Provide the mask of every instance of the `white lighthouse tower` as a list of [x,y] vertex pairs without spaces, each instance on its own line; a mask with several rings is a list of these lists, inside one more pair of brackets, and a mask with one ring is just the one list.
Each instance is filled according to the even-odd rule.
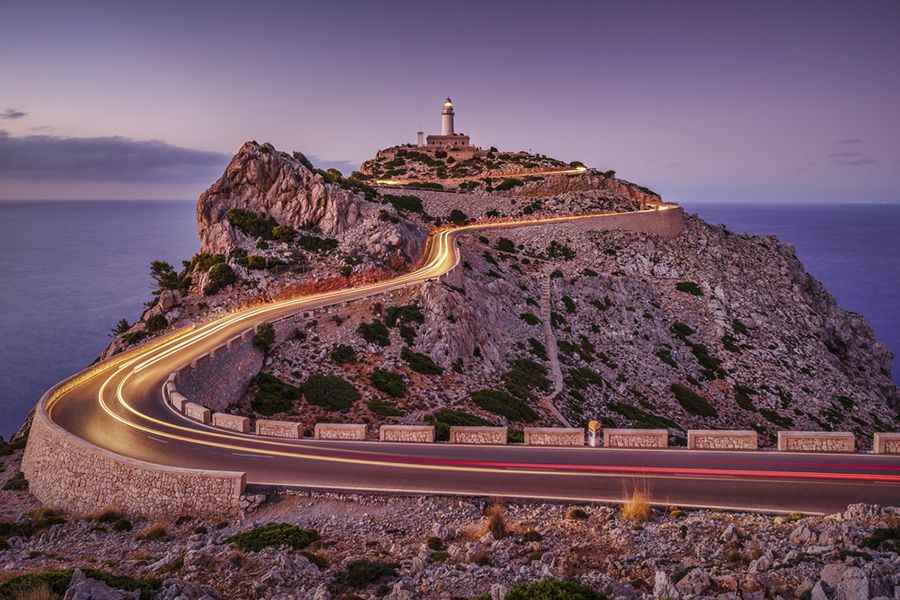
[[447,97],[443,104],[441,115],[442,115],[442,126],[441,135],[445,136],[454,135],[454,110],[451,98]]

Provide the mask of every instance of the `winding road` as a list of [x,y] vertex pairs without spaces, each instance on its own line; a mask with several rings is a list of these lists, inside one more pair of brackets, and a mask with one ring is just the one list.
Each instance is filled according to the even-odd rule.
[[382,282],[281,301],[241,310],[200,326],[180,330],[144,346],[99,363],[65,381],[44,397],[42,408],[54,422],[73,435],[118,454],[163,465],[245,472],[248,485],[467,495],[571,501],[619,501],[637,487],[649,492],[655,504],[776,511],[829,512],[853,502],[900,504],[900,456],[781,453],[770,451],[740,452],[527,447],[521,446],[463,446],[444,444],[404,444],[275,439],[214,429],[174,413],[162,399],[162,388],[169,374],[249,328],[302,311],[358,299],[434,279],[454,268],[460,260],[454,239],[460,233],[481,229],[605,218],[603,214],[543,218],[529,221],[475,224],[436,230],[429,239],[424,262],[417,270]]

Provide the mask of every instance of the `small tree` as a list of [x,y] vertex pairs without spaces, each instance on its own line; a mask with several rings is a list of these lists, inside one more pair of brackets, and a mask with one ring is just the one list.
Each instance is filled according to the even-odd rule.
[[123,334],[127,332],[130,326],[127,320],[123,318],[118,321],[114,327],[111,332],[111,337],[116,337]]
[[468,221],[468,216],[462,211],[457,209],[453,209],[449,214],[448,219],[452,222],[457,225],[465,225]]
[[265,353],[269,352],[275,340],[275,333],[274,328],[271,323],[264,323],[258,327],[253,342],[254,346]]

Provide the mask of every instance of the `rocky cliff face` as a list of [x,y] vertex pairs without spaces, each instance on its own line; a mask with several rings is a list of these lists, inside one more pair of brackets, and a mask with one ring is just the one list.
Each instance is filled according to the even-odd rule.
[[379,219],[379,206],[367,200],[361,189],[326,181],[327,174],[315,171],[305,157],[297,153],[293,155],[278,151],[270,145],[247,141],[231,160],[221,178],[199,197],[197,205],[197,221],[202,253],[224,254],[247,243],[247,237],[228,218],[228,210],[236,209],[270,217],[282,225],[288,225],[298,230],[315,230],[328,237],[338,238],[347,246],[360,247],[376,259],[388,261],[394,257],[413,262],[420,254],[424,233],[408,222],[391,223]]

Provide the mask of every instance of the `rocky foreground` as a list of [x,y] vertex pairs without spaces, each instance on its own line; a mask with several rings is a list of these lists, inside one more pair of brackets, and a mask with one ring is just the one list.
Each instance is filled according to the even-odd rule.
[[[638,498],[623,507],[498,502],[488,499],[296,493],[247,498],[251,511],[241,524],[206,522],[174,515],[167,523],[132,519],[111,509],[88,517],[41,510],[25,489],[0,491],[0,599],[64,597],[71,600],[142,598],[174,600],[255,599],[473,599],[486,600],[636,598],[674,599],[761,600],[768,598],[816,600],[900,599],[900,508],[853,505],[841,513],[823,516],[732,513],[649,506]],[[5,456],[0,480],[9,488],[21,451]],[[52,595],[25,596],[26,591],[45,587]]]

